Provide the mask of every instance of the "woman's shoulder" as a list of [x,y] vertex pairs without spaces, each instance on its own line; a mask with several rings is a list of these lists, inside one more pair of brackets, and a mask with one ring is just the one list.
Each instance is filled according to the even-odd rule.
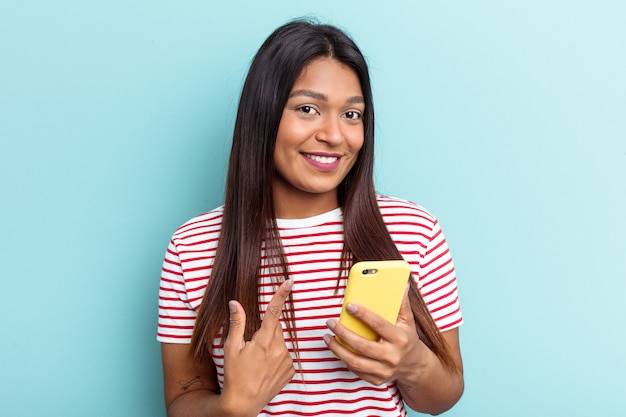
[[377,195],[377,200],[379,208],[384,219],[385,218],[403,216],[420,218],[424,221],[431,223],[436,223],[437,220],[435,216],[422,206],[414,202],[405,199],[389,196]]
[[219,233],[220,230],[224,209],[223,205],[210,211],[203,213],[192,218],[176,229],[173,236],[173,240],[184,240],[202,234],[208,234]]

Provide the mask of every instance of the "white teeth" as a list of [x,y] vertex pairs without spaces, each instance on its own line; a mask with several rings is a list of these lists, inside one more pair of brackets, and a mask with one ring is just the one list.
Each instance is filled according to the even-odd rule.
[[329,157],[314,155],[309,154],[305,154],[306,157],[311,159],[317,162],[325,164],[331,164],[337,161],[339,157]]

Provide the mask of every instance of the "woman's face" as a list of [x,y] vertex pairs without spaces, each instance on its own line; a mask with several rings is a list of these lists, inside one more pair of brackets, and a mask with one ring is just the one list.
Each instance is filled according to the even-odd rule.
[[282,114],[275,145],[274,164],[277,174],[273,184],[276,216],[284,218],[304,217],[321,213],[338,207],[337,188],[355,163],[364,140],[363,114],[365,106],[361,85],[355,72],[344,64],[329,58],[317,58],[305,66],[293,86]]

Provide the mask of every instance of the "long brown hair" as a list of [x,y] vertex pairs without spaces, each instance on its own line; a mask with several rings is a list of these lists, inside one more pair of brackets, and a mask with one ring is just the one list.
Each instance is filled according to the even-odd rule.
[[[242,90],[234,131],[227,177],[225,199],[220,238],[208,286],[198,313],[191,344],[193,358],[202,364],[210,361],[213,340],[223,332],[223,338],[228,334],[229,320],[228,301],[236,298],[247,312],[245,335],[247,341],[261,325],[258,298],[258,287],[262,248],[264,245],[270,263],[280,265],[278,282],[289,278],[287,265],[276,224],[272,195],[274,145],[282,113],[292,87],[304,67],[313,59],[319,57],[333,58],[353,69],[359,78],[365,102],[364,122],[364,142],[355,165],[338,187],[338,199],[343,212],[345,239],[341,267],[360,260],[403,259],[386,228],[377,204],[373,180],[374,148],[374,115],[369,74],[365,59],[356,45],[344,32],[332,26],[298,20],[281,26],[268,37],[253,59]],[[455,365],[446,343],[433,320],[413,280],[411,280],[410,300],[419,336],[447,367],[454,369]],[[286,310],[287,327],[293,338],[293,312],[289,301]]]

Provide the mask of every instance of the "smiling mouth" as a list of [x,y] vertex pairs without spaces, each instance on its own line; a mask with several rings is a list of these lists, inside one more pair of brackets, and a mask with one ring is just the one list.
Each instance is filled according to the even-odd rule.
[[339,158],[340,157],[334,156],[322,156],[304,153],[303,155],[307,158],[322,164],[332,164],[336,162]]

